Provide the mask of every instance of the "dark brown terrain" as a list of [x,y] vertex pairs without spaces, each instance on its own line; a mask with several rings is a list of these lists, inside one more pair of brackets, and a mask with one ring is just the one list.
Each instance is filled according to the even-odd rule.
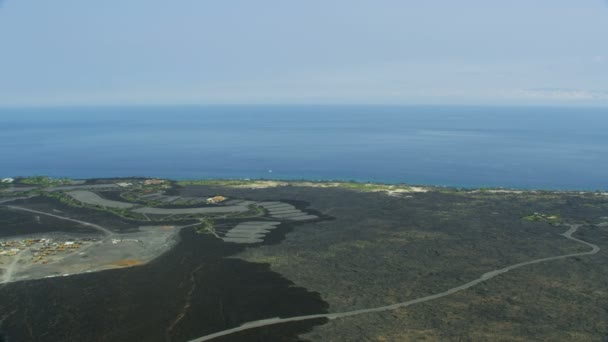
[[[465,290],[405,308],[331,320],[319,319],[257,328],[215,339],[219,341],[407,341],[411,340],[476,341],[550,340],[555,341],[605,341],[608,335],[608,269],[604,246],[608,247],[608,196],[598,193],[550,192],[503,192],[444,189],[388,195],[383,191],[367,191],[357,186],[329,187],[291,185],[252,189],[242,184],[173,185],[167,192],[184,198],[222,195],[233,199],[259,201],[281,201],[320,218],[314,222],[284,223],[266,237],[264,243],[241,245],[224,242],[212,235],[185,227],[176,246],[156,260],[141,266],[64,277],[0,284],[0,330],[7,339],[21,341],[186,341],[261,319],[344,312],[394,304],[438,293],[477,279],[487,272],[535,259],[589,251],[588,247],[562,237],[569,224],[581,224],[573,236],[603,248],[599,253],[525,266],[497,276]],[[14,203],[41,211],[59,210],[70,217],[100,223],[118,233],[132,230],[138,222],[118,214],[87,207],[74,207],[43,196]],[[0,208],[0,236],[58,231],[85,234],[83,227],[48,218],[38,222],[36,216]],[[104,198],[121,200],[120,194],[113,190]],[[226,218],[228,224],[240,218]]]

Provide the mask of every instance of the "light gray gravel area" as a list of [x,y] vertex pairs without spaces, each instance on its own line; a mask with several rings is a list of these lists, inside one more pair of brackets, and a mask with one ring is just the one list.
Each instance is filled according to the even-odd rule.
[[314,215],[303,215],[305,216],[300,216],[287,218],[287,220],[296,221],[300,221],[313,220],[318,219],[318,217]]
[[294,207],[293,205],[285,203],[280,203],[268,205],[268,204],[263,205],[258,203],[261,206],[268,209],[272,209],[280,207]]
[[271,208],[265,207],[264,207],[266,210],[271,211],[290,210],[292,210],[296,209],[296,208],[290,205],[282,205],[284,206],[269,207]]
[[237,227],[256,226],[271,226],[278,225],[282,222],[278,221],[246,221],[248,222],[243,222],[238,224]]
[[293,213],[301,213],[303,212],[297,209],[281,209],[283,210],[269,211],[270,215],[277,215]]
[[227,231],[229,232],[234,231],[253,232],[259,232],[268,231],[276,228],[276,226],[273,226],[270,225],[266,226],[237,226],[229,230]]
[[262,242],[265,236],[272,230],[276,228],[282,222],[274,221],[246,221],[238,224],[234,227],[226,232],[224,237],[222,239],[227,242],[243,243],[244,244]]
[[263,239],[264,238],[266,234],[262,233],[244,232],[229,232],[224,236],[227,237],[251,237]]
[[78,190],[74,191],[67,192],[67,195],[80,202],[87,204],[102,206],[107,207],[125,209],[132,208],[135,204],[104,199],[95,193],[89,191],[83,190]]
[[269,206],[278,204],[282,204],[281,202],[273,201],[265,201],[257,203],[262,206]]
[[244,238],[238,237],[240,238],[230,237],[226,237],[222,239],[223,241],[228,242],[243,244],[249,244],[260,243],[264,241],[261,239],[256,238],[252,238],[246,237],[248,238]]
[[145,214],[169,215],[192,214],[199,214],[222,213],[245,212],[249,210],[246,206],[242,206],[219,206],[215,207],[195,208],[177,208],[171,209],[146,207],[140,208],[133,210],[133,212]]
[[300,216],[307,216],[307,214],[302,212],[296,212],[294,213],[289,213],[272,215],[272,217],[277,218],[283,219],[295,217]]
[[156,197],[162,196],[162,193],[156,192],[158,193],[153,193],[139,196],[139,198],[148,199]]
[[246,201],[242,201],[242,202],[238,204],[241,205],[247,206],[250,205],[258,203],[256,201],[244,200]]
[[82,185],[77,185],[63,186],[51,187],[43,190],[48,192],[59,191],[79,190],[82,189],[109,189],[118,188],[120,187],[116,184],[86,184]]
[[207,200],[205,199],[193,197],[182,197],[181,196],[182,200],[187,201],[193,203],[199,203],[204,202]]
[[9,188],[2,191],[9,192],[25,192],[36,189],[36,187],[15,187],[13,188]]
[[225,235],[228,235],[233,233],[246,234],[253,234],[251,233],[260,234],[266,234],[270,232],[272,230],[276,228],[276,227],[271,226],[269,227],[262,227],[254,229],[240,228],[234,228],[225,233]]
[[180,196],[174,196],[170,197],[166,197],[160,200],[163,202],[167,203],[171,203],[181,198]]
[[268,231],[276,228],[277,227],[272,225],[262,226],[241,226],[239,225],[234,227],[227,230],[226,229],[227,232],[232,231],[262,231],[266,230]]
[[289,205],[291,204],[280,202],[258,202],[259,205],[266,207],[270,207],[284,205]]

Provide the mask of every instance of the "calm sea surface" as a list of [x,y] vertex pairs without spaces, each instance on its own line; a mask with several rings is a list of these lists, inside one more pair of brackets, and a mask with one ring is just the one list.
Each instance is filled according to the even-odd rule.
[[349,180],[473,187],[500,187],[567,189],[608,189],[608,110],[584,108],[430,107],[333,106],[219,106],[215,107],[122,107],[29,109],[0,109],[0,176],[41,175],[76,177],[150,176],[180,179],[209,178],[260,178],[326,180]]

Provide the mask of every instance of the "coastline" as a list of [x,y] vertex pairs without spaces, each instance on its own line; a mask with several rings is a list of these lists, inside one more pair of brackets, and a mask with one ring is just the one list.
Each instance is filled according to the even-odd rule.
[[[164,179],[178,185],[213,185],[239,188],[239,187],[252,189],[285,186],[335,187],[349,188],[353,190],[374,191],[370,188],[381,187],[388,190],[395,189],[412,190],[408,192],[444,191],[451,192],[469,192],[473,191],[480,192],[505,193],[545,192],[558,193],[602,193],[608,196],[608,187],[604,189],[557,187],[502,186],[468,185],[443,185],[427,183],[413,183],[367,180],[339,179],[273,178],[257,178],[203,177],[199,178],[155,176],[149,175],[138,175],[114,177],[77,177],[37,175],[19,176],[8,176],[4,175],[0,178],[11,177],[15,178],[46,177],[57,179],[68,179],[82,181],[114,181],[134,179]],[[5,189],[0,188],[0,193]],[[365,190],[366,186],[371,189]]]
[[398,183],[370,181],[358,181],[334,179],[328,180],[284,179],[278,178],[274,179],[270,178],[249,179],[231,178],[209,178],[207,179],[179,179],[174,181],[179,185],[213,185],[240,188],[250,188],[248,189],[288,186],[321,187],[319,188],[336,188],[340,187],[353,190],[370,191],[381,191],[402,190],[399,192],[407,192],[416,193],[434,191],[463,192],[515,193],[519,194],[528,192],[537,193],[543,192],[554,193],[601,193],[608,196],[608,190],[603,190],[555,188],[502,187],[468,186],[448,186],[428,184],[420,184]]
[[[265,210],[252,210],[253,217],[215,215],[210,231],[204,224],[179,231],[180,239],[153,260],[133,267],[1,285],[0,297],[23,296],[14,303],[21,306],[35,289],[51,286],[70,289],[56,292],[53,302],[66,301],[61,295],[96,286],[98,294],[87,294],[92,301],[141,295],[143,304],[151,292],[167,300],[161,304],[171,312],[168,318],[155,315],[150,307],[125,307],[118,301],[107,305],[133,314],[129,320],[135,322],[146,316],[146,323],[137,333],[169,336],[173,339],[187,341],[273,317],[315,317],[385,307],[436,294],[496,270],[541,258],[576,253],[580,248],[561,238],[560,224],[582,224],[584,239],[601,245],[601,231],[606,223],[607,198],[588,192],[539,192],[497,189],[463,189],[370,183],[261,180],[224,180],[172,181],[144,178],[91,179],[84,181],[41,178],[15,182],[17,187],[40,183],[32,193],[8,193],[14,198],[30,195],[47,195],[3,206],[25,206],[33,216],[20,227],[30,226],[43,211],[53,215],[41,216],[42,223],[53,229],[56,216],[69,217],[70,230],[76,229],[78,221],[94,223],[105,241],[98,253],[115,255],[113,248],[137,249],[130,236],[114,246],[112,240],[155,222],[158,226],[149,233],[165,232],[160,225],[184,226],[187,217],[140,217],[149,221],[127,223],[128,213],[142,207],[211,208],[207,203],[194,205],[193,201],[225,196],[223,207],[257,204]],[[412,318],[402,317],[380,322],[369,315],[347,319],[323,321],[307,320],[297,327],[278,325],[249,330],[234,337],[265,340],[264,334],[318,336],[330,339],[356,325],[364,326],[375,334],[398,336],[400,328]],[[20,275],[11,265],[25,267],[35,246],[4,263],[10,266],[9,278]],[[499,279],[517,277],[524,287],[542,285],[542,281],[526,275],[522,270]],[[24,317],[16,316],[9,321],[11,335],[27,336],[28,332],[19,327]],[[319,220],[289,221],[284,212],[316,216]],[[452,330],[436,325],[443,322],[420,320],[437,334]],[[278,223],[265,235],[253,221]],[[427,305],[435,306],[443,304],[430,302],[416,308],[416,316],[425,317]],[[486,298],[472,290],[459,294],[473,300]],[[460,306],[459,296],[446,296],[441,302]],[[42,319],[35,336],[41,335],[52,321]],[[277,305],[275,289],[285,289],[285,300]],[[562,271],[560,265],[547,264],[542,272]],[[593,270],[581,264],[567,269],[572,272]],[[235,238],[264,240],[253,243],[234,243]],[[115,210],[93,207],[95,203],[118,206]],[[97,260],[99,254],[90,249],[82,250]],[[134,207],[120,209],[122,201],[132,202]],[[259,281],[273,283],[271,292],[266,285],[258,287]],[[496,285],[493,279],[477,289]],[[90,331],[90,326],[82,326],[82,335]],[[154,327],[172,327],[159,333]],[[18,213],[5,211],[7,219]],[[167,287],[176,290],[164,297]],[[99,196],[83,196],[85,190]],[[254,235],[246,236],[245,232],[254,228]],[[242,267],[246,272],[235,272],[235,267]],[[119,187],[125,180],[133,185]],[[99,227],[110,229],[106,236]],[[206,324],[200,324],[200,317],[205,317]],[[252,298],[261,304],[250,305]],[[83,208],[73,201],[86,203]],[[485,325],[471,325],[478,329]]]

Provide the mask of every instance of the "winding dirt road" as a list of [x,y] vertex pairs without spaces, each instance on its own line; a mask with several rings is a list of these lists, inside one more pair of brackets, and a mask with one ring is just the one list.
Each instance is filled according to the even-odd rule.
[[543,258],[533,260],[516,264],[489,272],[485,273],[479,278],[464,284],[436,294],[386,306],[336,313],[310,315],[285,318],[273,318],[249,322],[237,327],[218,332],[191,340],[188,342],[199,342],[208,341],[216,338],[251,329],[267,326],[291,322],[325,318],[326,319],[335,319],[364,314],[385,311],[394,310],[412,305],[437,299],[469,288],[507,272],[524,266],[569,258],[597,254],[601,248],[594,244],[572,237],[572,234],[576,232],[581,225],[579,224],[571,224],[569,229],[561,235],[568,239],[585,245],[591,248],[590,251]]
[[78,223],[95,229],[101,232],[107,236],[111,236],[115,234],[115,233],[108,229],[99,225],[92,223],[78,220],[70,218],[49,213],[30,209],[21,207],[13,206],[5,206],[10,209],[29,212],[47,216]]
[[5,269],[5,274],[4,274],[2,282],[0,282],[0,284],[5,284],[11,282],[14,271],[20,259],[23,254],[24,253],[30,249],[25,248],[27,249],[22,250],[18,253],[15,256],[13,260],[9,266]]
[[0,200],[0,204],[16,201],[16,200],[27,199],[31,197],[31,196],[29,197],[19,197],[11,198],[3,200]]

